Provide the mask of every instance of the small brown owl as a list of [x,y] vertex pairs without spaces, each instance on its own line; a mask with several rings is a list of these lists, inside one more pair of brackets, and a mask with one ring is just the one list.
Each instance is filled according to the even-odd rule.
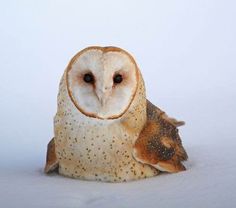
[[71,177],[88,180],[95,180],[113,182],[127,181],[149,177],[157,175],[160,171],[175,172],[186,170],[181,162],[187,159],[187,155],[183,147],[179,136],[177,127],[184,124],[184,123],[168,117],[166,114],[146,99],[144,83],[141,73],[133,57],[128,53],[120,48],[112,47],[88,47],[75,55],[70,62],[62,77],[59,88],[57,112],[54,118],[54,138],[48,143],[47,158],[45,172],[49,173],[57,169],[60,174]]

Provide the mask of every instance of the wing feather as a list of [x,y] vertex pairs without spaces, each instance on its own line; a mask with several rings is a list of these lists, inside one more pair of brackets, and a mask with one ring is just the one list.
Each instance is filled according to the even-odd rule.
[[147,122],[145,126],[141,132],[134,146],[133,156],[139,161],[153,166],[161,171],[174,172],[185,170],[185,168],[181,162],[188,159],[187,154],[182,144],[178,131],[177,126],[184,123],[168,117],[165,113],[155,106],[149,101],[147,99]]
[[56,155],[55,148],[55,144],[54,137],[48,144],[47,148],[47,152],[46,163],[44,170],[45,173],[49,173],[57,170],[59,165]]

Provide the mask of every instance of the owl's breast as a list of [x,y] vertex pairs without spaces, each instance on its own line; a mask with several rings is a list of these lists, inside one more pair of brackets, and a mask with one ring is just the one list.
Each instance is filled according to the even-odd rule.
[[148,177],[157,174],[157,171],[150,167],[137,162],[132,155],[133,142],[137,139],[137,132],[128,130],[123,122],[96,122],[87,120],[70,122],[67,118],[62,125],[55,126],[55,136],[57,156],[59,160],[59,170],[61,174],[77,178],[81,178],[89,180],[116,181],[129,180],[137,179],[141,177]]

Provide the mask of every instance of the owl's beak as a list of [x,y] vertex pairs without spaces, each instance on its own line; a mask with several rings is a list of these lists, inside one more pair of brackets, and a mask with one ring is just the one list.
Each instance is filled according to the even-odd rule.
[[104,105],[106,104],[109,97],[110,97],[110,93],[111,91],[107,88],[105,88],[101,90],[97,90],[96,92],[96,96],[97,94],[98,99],[102,106],[106,106]]

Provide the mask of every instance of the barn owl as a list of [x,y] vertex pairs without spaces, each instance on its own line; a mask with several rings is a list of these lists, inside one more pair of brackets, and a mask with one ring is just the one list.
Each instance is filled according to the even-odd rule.
[[61,79],[59,88],[57,112],[54,118],[54,136],[48,145],[45,172],[48,173],[56,171],[65,176],[87,180],[94,180],[110,182],[118,182],[127,181],[155,176],[162,171],[174,173],[185,170],[185,166],[181,162],[187,159],[187,155],[183,147],[179,136],[177,127],[184,123],[169,117],[161,110],[146,99],[144,82],[140,71],[134,59],[129,53],[122,49],[115,47],[88,47],[75,55],[69,63]]

